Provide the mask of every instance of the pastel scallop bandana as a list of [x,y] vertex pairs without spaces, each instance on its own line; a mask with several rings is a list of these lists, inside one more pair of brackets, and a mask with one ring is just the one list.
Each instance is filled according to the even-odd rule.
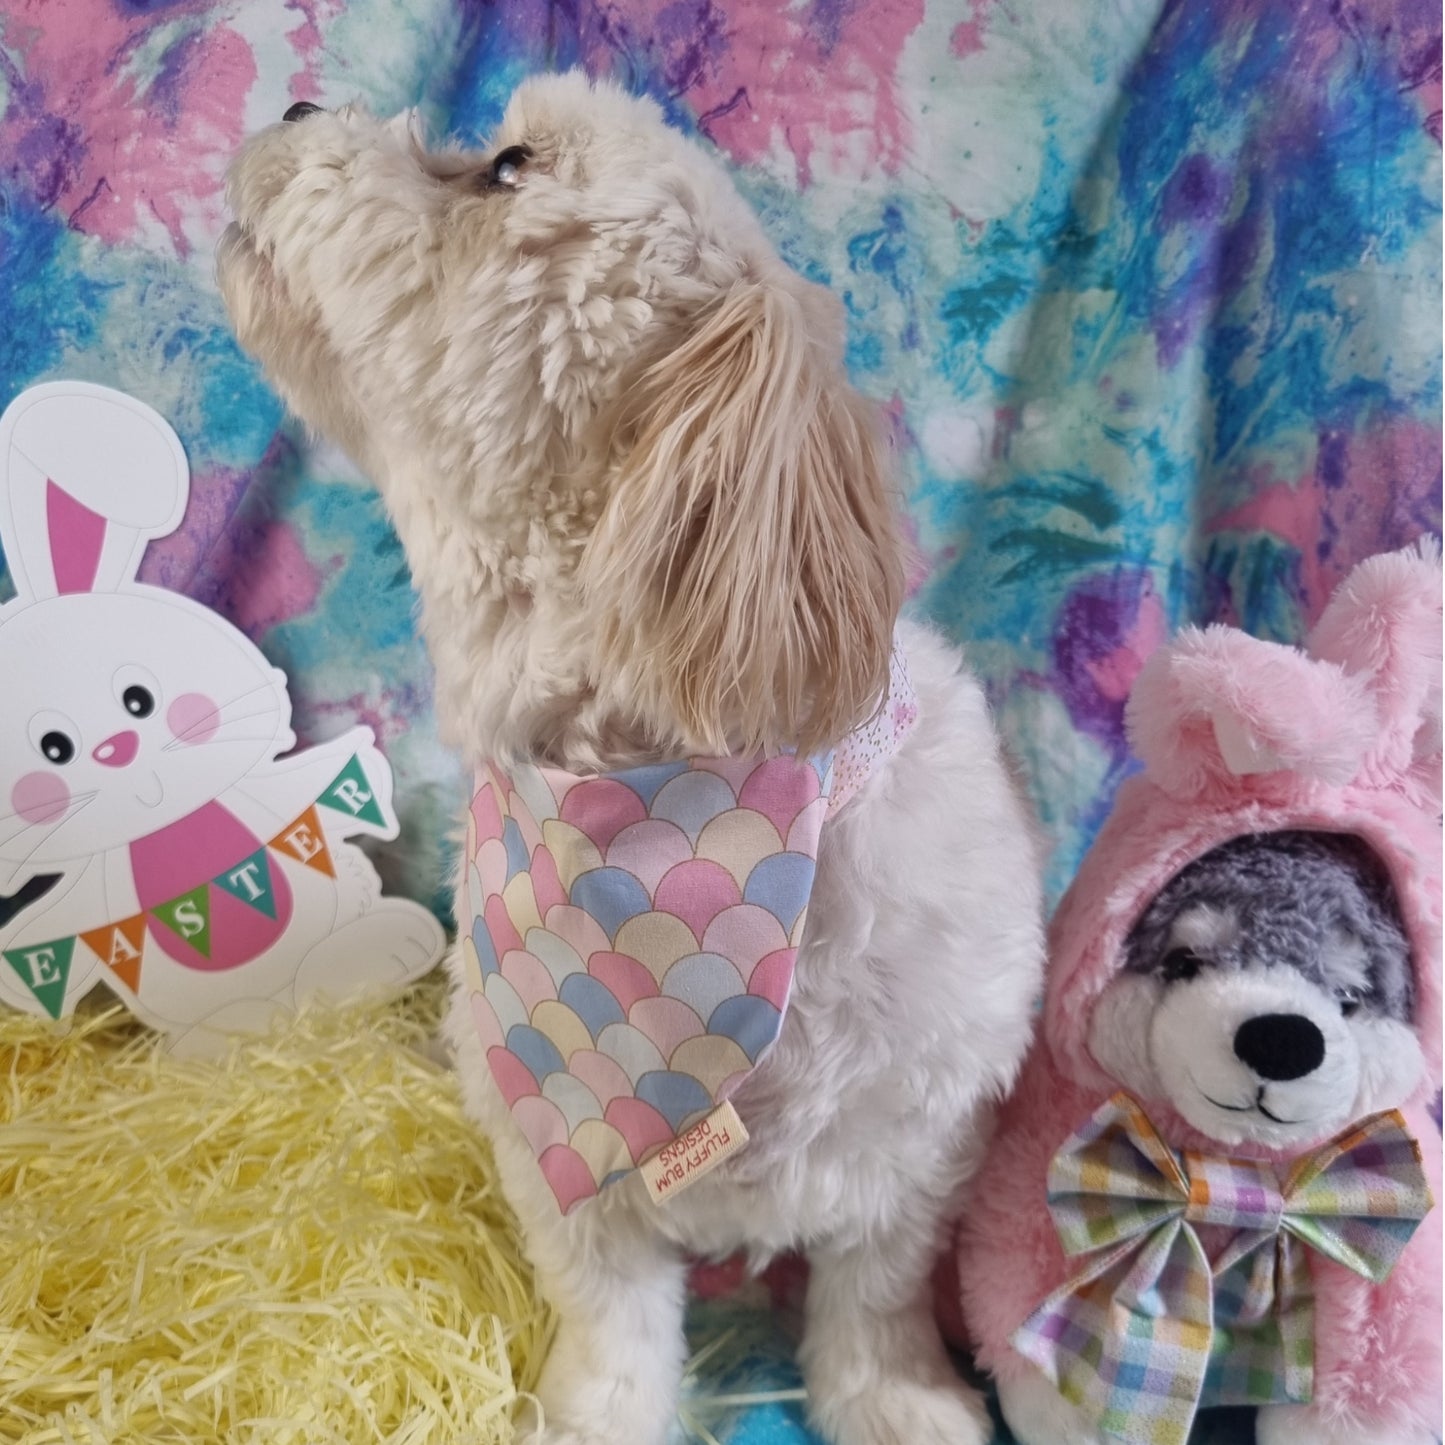
[[463,941],[473,1013],[491,1071],[565,1213],[678,1138],[738,1088],[780,1033],[807,913],[821,829],[897,748],[917,717],[902,652],[895,649],[889,695],[879,716],[829,754],[814,758],[696,758],[586,776],[527,764],[480,769],[468,824],[470,931]]

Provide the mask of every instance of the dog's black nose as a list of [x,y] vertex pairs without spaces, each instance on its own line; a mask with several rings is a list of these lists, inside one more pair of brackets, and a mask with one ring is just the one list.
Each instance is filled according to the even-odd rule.
[[1274,1081],[1285,1081],[1304,1077],[1319,1067],[1325,1057],[1325,1041],[1320,1029],[1308,1018],[1295,1014],[1267,1014],[1248,1019],[1236,1031],[1233,1047],[1237,1057],[1262,1078]]
[[283,116],[283,121],[288,123],[299,121],[319,111],[323,108],[310,102],[300,101],[289,106]]

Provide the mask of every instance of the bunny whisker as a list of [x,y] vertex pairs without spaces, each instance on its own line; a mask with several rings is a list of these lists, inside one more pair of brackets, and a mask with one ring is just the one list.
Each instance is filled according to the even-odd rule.
[[168,743],[161,751],[168,753],[180,747],[185,747],[193,751],[210,747],[220,747],[230,743],[268,743],[276,734],[268,730],[263,733],[230,733],[218,734],[214,737],[199,738],[191,743]]
[[260,732],[234,731],[232,727],[267,719],[272,715],[264,713],[251,713],[229,720],[209,735],[189,737],[179,736],[166,744],[160,751],[169,752],[179,748],[195,749],[210,745],[243,741],[265,741],[275,739],[275,730],[270,728]]
[[[247,722],[261,718],[274,719],[274,710],[266,709],[253,712],[245,712],[222,717],[219,723],[204,720],[190,726],[176,735],[164,745],[162,751],[170,751],[180,747],[192,747],[212,741],[233,741],[237,735],[229,731],[235,724]],[[274,730],[267,733],[267,737],[275,737]],[[211,716],[220,716],[219,712]]]
[[[73,820],[75,816],[92,803],[99,795],[98,790],[72,798],[60,816],[42,823],[29,825],[34,829],[43,830],[23,856],[13,861],[13,867],[24,868],[34,856],[53,836],[60,827]],[[6,821],[18,815],[12,814],[0,821]],[[12,836],[22,836],[24,830]]]
[[[75,794],[56,816],[37,822],[25,819],[25,827],[19,830],[13,836],[30,829],[45,829],[51,831],[68,821],[78,812],[98,796],[98,790],[92,790],[88,792]],[[19,812],[13,812],[6,814],[0,814],[0,825],[6,824],[22,816]]]
[[233,722],[260,716],[275,716],[274,706],[258,712],[236,713],[226,716],[227,710],[258,695],[274,691],[270,684],[260,684],[243,692],[224,702],[216,705],[209,711],[195,719],[165,745],[167,749],[186,742],[200,733],[226,726]]

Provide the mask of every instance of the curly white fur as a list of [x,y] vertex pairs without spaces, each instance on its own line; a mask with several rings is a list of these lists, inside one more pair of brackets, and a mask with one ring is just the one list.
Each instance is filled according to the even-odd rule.
[[[656,106],[574,75],[529,82],[518,91],[488,153],[426,152],[401,120],[382,125],[351,109],[272,128],[249,144],[230,175],[235,222],[220,247],[221,282],[238,331],[300,415],[348,449],[378,482],[409,554],[436,669],[441,723],[469,760],[520,754],[581,769],[664,753],[831,742],[869,715],[885,682],[902,569],[882,443],[841,369],[841,321],[833,298],[785,268],[713,159],[664,125]],[[562,1326],[540,1392],[549,1444],[654,1445],[668,1428],[681,1372],[684,1255],[806,1248],[813,1267],[803,1361],[815,1419],[838,1445],[967,1445],[989,1434],[981,1404],[951,1371],[930,1316],[928,1278],[943,1227],[979,1157],[993,1105],[1010,1086],[1028,1041],[1042,955],[1036,846],[1003,764],[984,698],[954,651],[922,627],[903,627],[921,718],[899,752],[824,833],[806,938],[781,1039],[734,1099],[754,1138],[748,1148],[662,1208],[650,1203],[635,1175],[564,1218],[506,1112],[463,1006],[449,1028],[471,1111],[493,1134],[504,1182]],[[494,170],[496,155],[526,145],[517,173]]]

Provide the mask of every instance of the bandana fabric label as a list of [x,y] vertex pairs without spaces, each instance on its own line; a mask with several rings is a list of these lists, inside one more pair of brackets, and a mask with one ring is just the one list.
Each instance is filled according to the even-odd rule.
[[726,1100],[709,1115],[642,1163],[640,1169],[653,1203],[661,1204],[701,1178],[747,1143],[749,1136],[732,1103]]
[[481,769],[468,821],[470,927],[462,942],[475,1021],[491,1072],[564,1212],[653,1157],[658,1200],[713,1168],[747,1139],[736,1114],[715,1112],[754,1068],[780,1032],[811,893],[821,827],[841,804],[831,785],[841,771],[847,801],[897,748],[917,716],[902,656],[896,652],[889,695],[876,720],[822,757],[692,759],[584,776],[527,764]]

